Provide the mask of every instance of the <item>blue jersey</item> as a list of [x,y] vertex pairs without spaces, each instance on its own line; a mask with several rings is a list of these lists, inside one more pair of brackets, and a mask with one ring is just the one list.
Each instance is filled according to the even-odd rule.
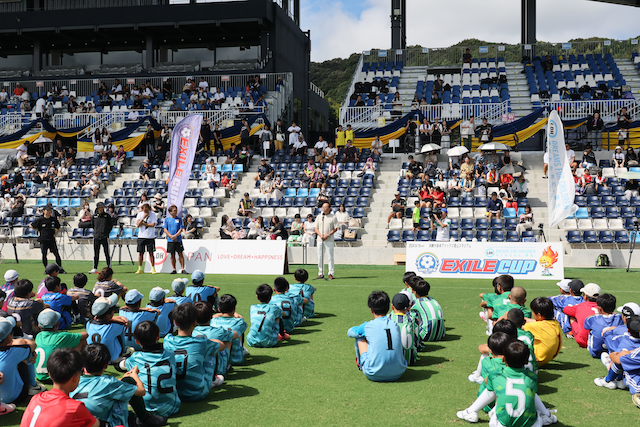
[[16,346],[0,347],[0,370],[4,375],[4,381],[0,386],[0,396],[5,403],[10,403],[16,400],[19,396],[23,388],[24,383],[17,369],[18,364],[28,359],[31,355],[31,348],[26,345],[18,345]]
[[87,322],[86,326],[87,334],[88,332],[87,344],[100,343],[106,345],[110,353],[110,361],[113,362],[122,354],[124,346],[123,345],[124,341],[125,325],[121,323],[112,321],[104,321],[92,319]]
[[170,333],[173,327],[172,322],[170,316],[171,311],[176,307],[176,304],[177,303],[165,300],[164,304],[156,306],[148,303],[147,308],[152,308],[160,310],[160,313],[157,317],[155,321],[160,330],[160,337],[163,338],[169,333]]
[[347,333],[350,338],[362,338],[366,339],[368,347],[366,353],[360,355],[361,359],[361,368],[364,374],[371,380],[384,382],[395,381],[400,378],[407,368],[407,361],[404,356],[400,330],[396,322],[388,317],[379,317],[355,327],[350,328]]
[[128,323],[125,330],[124,339],[124,346],[132,347],[137,351],[141,349],[141,346],[135,342],[134,333],[136,326],[143,321],[155,322],[157,317],[157,313],[143,310],[139,311],[134,311],[128,307],[124,307],[119,310],[119,315],[128,319]]
[[640,348],[638,348],[627,355],[620,357],[621,365],[624,371],[626,383],[629,388],[631,394],[640,393]]
[[299,283],[295,283],[290,285],[289,292],[295,294],[301,292],[303,297],[308,299],[308,303],[304,305],[303,310],[303,316],[309,318],[314,317],[315,311],[315,304],[312,297],[316,290],[313,286],[307,284]]
[[61,317],[58,326],[59,330],[67,329],[72,324],[71,309],[71,305],[73,301],[72,297],[60,293],[48,292],[42,296],[42,301],[50,306],[51,309],[61,314]]
[[112,426],[128,426],[128,403],[135,393],[137,389],[136,385],[120,381],[113,377],[108,375],[97,376],[83,375],[80,379],[79,386],[70,394],[70,398],[83,402],[91,414],[99,420],[107,422]]
[[186,296],[182,296],[175,294],[169,298],[174,301],[176,305],[180,305],[186,303],[192,303],[194,302],[190,297]]
[[136,352],[126,360],[125,364],[127,370],[131,370],[136,365],[139,369],[139,376],[141,381],[145,386],[146,393],[143,397],[147,411],[151,412],[160,416],[168,417],[179,410],[181,403],[178,393],[176,376],[177,370],[174,353],[163,348],[162,344],[159,343],[149,348],[145,348]]
[[[220,327],[214,327],[206,325],[198,325],[194,330],[192,335],[197,337],[201,335],[211,340],[216,339],[225,342],[231,342],[233,339],[233,331]],[[214,375],[225,375],[229,359],[229,353],[226,347],[222,347],[220,351],[213,356],[213,365],[205,364],[205,368],[207,369],[207,376],[213,379]]]
[[569,295],[556,295],[548,298],[554,303],[554,317],[559,323],[564,333],[571,331],[571,326],[569,316],[563,312],[563,309],[568,306],[577,305],[585,301],[582,297],[578,297]]
[[604,341],[602,334],[603,329],[613,326],[620,326],[624,324],[621,314],[614,313],[609,315],[597,315],[586,317],[584,324],[584,328],[589,331],[587,346],[587,348],[592,356],[599,358],[604,349],[603,347]]
[[167,335],[164,340],[163,344],[165,349],[174,352],[177,370],[177,375],[176,373],[178,393],[182,401],[195,401],[204,398],[209,392],[211,384],[211,379],[206,376],[207,371],[206,364],[212,365],[213,357],[219,348],[219,345],[202,336],[181,336]]
[[[168,217],[164,219],[164,224],[163,228],[167,230],[171,235],[175,235],[180,229],[184,229],[182,218],[178,217],[174,218]],[[177,242],[182,242],[182,233],[177,238]],[[173,242],[173,240],[167,236],[167,242]]]
[[242,340],[243,335],[247,328],[247,324],[243,318],[227,317],[219,316],[221,317],[215,317],[211,320],[210,325],[219,327],[226,328],[237,333],[239,337],[232,340],[232,344],[231,348],[230,357],[231,364],[242,364],[244,361],[244,356]]
[[251,306],[250,311],[250,320],[251,326],[247,338],[247,345],[254,347],[272,347],[276,345],[278,341],[279,325],[277,320],[282,318],[283,314],[282,310],[279,306],[272,304],[256,304]]
[[192,299],[194,303],[202,301],[210,303],[215,311],[217,311],[217,292],[216,288],[209,286],[203,286],[199,287],[193,286],[188,286],[186,289],[186,295]]
[[605,334],[605,342],[608,352],[632,351],[639,347],[640,347],[640,338],[635,338],[631,336],[628,332],[621,335],[613,336],[609,334]]
[[288,294],[274,294],[271,299],[270,304],[279,306],[282,311],[282,321],[285,332],[291,333],[295,328],[295,323],[297,316],[299,303],[303,301],[301,295],[293,295],[286,293]]

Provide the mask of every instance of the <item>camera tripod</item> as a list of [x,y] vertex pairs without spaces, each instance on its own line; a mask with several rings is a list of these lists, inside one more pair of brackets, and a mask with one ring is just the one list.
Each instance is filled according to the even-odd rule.
[[631,271],[630,270],[630,266],[633,252],[635,248],[636,241],[638,233],[640,230],[640,222],[636,220],[635,222],[634,220],[634,229],[631,233],[630,239],[629,256],[628,265],[626,271],[627,272]]
[[8,224],[6,228],[7,228],[9,232],[8,234],[10,234],[5,238],[8,240],[3,240],[2,246],[0,246],[0,262],[1,262],[3,258],[1,254],[3,253],[2,249],[3,250],[5,243],[11,242],[13,246],[16,263],[19,263],[18,255],[17,250],[17,240],[15,236],[13,225],[14,224]]
[[[119,254],[118,265],[122,265],[121,259],[122,259],[123,235],[124,228],[122,222],[119,225],[118,235],[116,239],[115,239],[118,243],[118,250]],[[133,260],[129,245],[125,245],[129,254],[132,265],[135,265]],[[113,263],[116,246],[114,245],[112,249],[111,258],[111,262]]]

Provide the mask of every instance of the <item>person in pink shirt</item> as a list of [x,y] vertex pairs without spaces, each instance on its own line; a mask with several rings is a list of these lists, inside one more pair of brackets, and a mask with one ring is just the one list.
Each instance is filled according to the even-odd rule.
[[571,331],[565,335],[569,338],[574,338],[580,347],[586,348],[587,344],[589,331],[584,328],[585,319],[590,316],[599,314],[598,312],[596,300],[601,293],[601,287],[594,283],[589,283],[579,291],[584,292],[584,302],[573,306],[567,306],[562,311],[570,317]]
[[7,310],[7,301],[13,297],[14,289],[15,285],[17,282],[19,277],[19,273],[15,270],[12,269],[5,272],[4,277],[6,283],[0,287],[0,288],[6,295],[3,302],[0,303],[0,308],[5,311]]

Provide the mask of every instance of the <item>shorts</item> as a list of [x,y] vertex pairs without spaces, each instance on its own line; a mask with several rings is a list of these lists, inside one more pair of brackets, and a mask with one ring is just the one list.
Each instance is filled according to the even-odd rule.
[[419,228],[419,224],[421,223],[418,222],[413,222],[413,227],[415,228]]
[[393,210],[393,212],[403,212],[404,210],[404,208],[398,207],[394,207]]
[[137,241],[137,252],[142,254],[146,252],[150,253],[151,255],[155,250],[155,241],[154,239],[150,239],[138,238]]
[[172,241],[168,241],[167,244],[167,252],[170,254],[180,253],[184,252],[184,249],[183,244],[181,241],[177,242]]

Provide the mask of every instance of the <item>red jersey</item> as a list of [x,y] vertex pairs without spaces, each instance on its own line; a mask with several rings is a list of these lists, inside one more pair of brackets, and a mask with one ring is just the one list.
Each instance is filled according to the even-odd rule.
[[90,427],[96,424],[97,420],[88,410],[82,402],[72,399],[61,390],[53,389],[53,390],[40,393],[32,397],[23,415],[20,425],[20,427]]
[[586,318],[593,315],[598,314],[596,302],[586,301],[577,305],[565,307],[563,311],[569,316],[576,318],[577,322],[572,322],[571,324],[573,336],[580,347],[586,348],[587,344],[589,331],[584,329],[584,323]]

